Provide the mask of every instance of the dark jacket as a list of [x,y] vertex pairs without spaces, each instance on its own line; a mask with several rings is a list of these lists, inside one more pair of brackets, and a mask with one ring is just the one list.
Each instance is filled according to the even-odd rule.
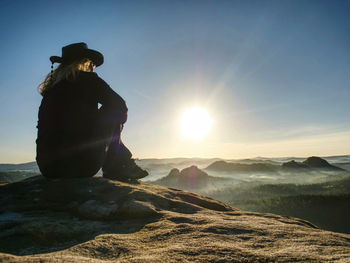
[[78,75],[75,81],[71,81],[65,80],[58,83],[45,92],[39,110],[38,119],[37,156],[48,154],[55,151],[56,148],[68,147],[83,143],[90,137],[95,127],[99,111],[98,104],[119,116],[123,116],[124,120],[118,120],[122,123],[126,122],[127,110],[128,110],[125,102],[117,93],[112,90],[106,82],[99,78],[97,74],[92,72],[85,72],[81,71]]

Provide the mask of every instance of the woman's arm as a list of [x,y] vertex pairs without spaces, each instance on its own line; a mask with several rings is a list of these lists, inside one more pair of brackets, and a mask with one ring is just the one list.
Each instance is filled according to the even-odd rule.
[[127,115],[128,109],[125,102],[123,98],[112,89],[105,81],[100,78],[99,78],[96,73],[96,80],[95,78],[96,83],[95,83],[97,88],[96,93],[98,101],[103,107],[112,111],[114,111],[120,116],[122,123],[125,123],[127,119]]

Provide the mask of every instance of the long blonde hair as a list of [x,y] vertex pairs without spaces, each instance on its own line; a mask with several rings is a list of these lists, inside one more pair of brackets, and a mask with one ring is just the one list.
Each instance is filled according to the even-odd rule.
[[76,78],[80,70],[81,71],[92,72],[94,68],[94,64],[93,63],[90,59],[85,58],[73,62],[69,64],[61,64],[51,73],[47,74],[47,75],[44,80],[39,86],[39,91],[41,95],[44,95],[47,91],[49,89],[57,83],[61,81],[62,80],[74,81]]

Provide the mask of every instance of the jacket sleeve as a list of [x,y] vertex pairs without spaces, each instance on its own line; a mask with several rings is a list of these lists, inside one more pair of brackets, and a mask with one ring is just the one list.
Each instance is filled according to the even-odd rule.
[[105,81],[98,77],[97,76],[98,85],[97,94],[98,102],[102,104],[104,106],[118,110],[122,112],[127,112],[128,110],[125,102],[123,98],[114,91]]
[[126,123],[128,109],[126,105],[126,103],[123,98],[112,89],[104,80],[97,76],[97,74],[96,73],[95,83],[97,88],[96,93],[98,102],[103,106],[113,111],[117,112],[121,119],[122,119],[122,123]]

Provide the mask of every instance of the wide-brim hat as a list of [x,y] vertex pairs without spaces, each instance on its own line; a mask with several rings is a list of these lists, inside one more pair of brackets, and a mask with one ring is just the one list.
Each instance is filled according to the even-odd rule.
[[87,44],[83,42],[80,43],[76,43],[65,46],[62,49],[62,55],[61,57],[57,56],[52,56],[51,55],[50,60],[52,63],[56,63],[69,64],[77,60],[86,58],[91,60],[96,66],[96,67],[102,65],[104,61],[104,59],[103,55],[99,52],[95,50],[89,49],[88,48]]

